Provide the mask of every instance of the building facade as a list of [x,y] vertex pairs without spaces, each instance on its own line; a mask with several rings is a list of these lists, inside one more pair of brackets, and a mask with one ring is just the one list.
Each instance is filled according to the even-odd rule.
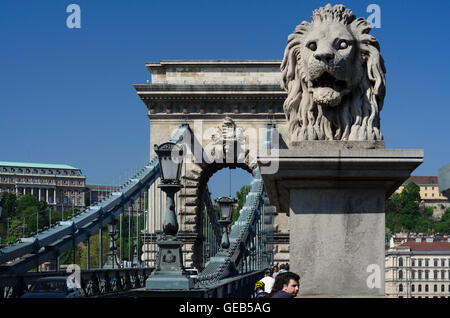
[[0,191],[5,192],[15,193],[18,198],[25,194],[29,194],[33,195],[39,200],[45,201],[50,208],[61,210],[62,209],[66,210],[75,208],[82,209],[85,207],[85,198],[86,178],[79,169],[68,165],[56,164],[26,163],[16,162],[0,162]]
[[113,192],[117,191],[120,187],[119,186],[109,185],[97,185],[87,184],[86,187],[85,198],[85,202],[86,206],[93,205],[103,200],[107,197]]
[[406,242],[399,244],[394,244],[391,239],[391,246],[386,250],[385,267],[385,276],[386,296],[393,298],[446,298],[450,297],[450,238],[447,236],[439,237],[419,237],[413,238],[409,237]]
[[439,188],[438,177],[436,176],[412,176],[406,180],[403,185],[399,187],[395,192],[400,193],[408,183],[413,182],[419,186],[420,190],[420,198],[423,204],[428,207],[433,207],[433,217],[440,218],[445,210],[450,207],[450,203],[449,199],[443,194]]

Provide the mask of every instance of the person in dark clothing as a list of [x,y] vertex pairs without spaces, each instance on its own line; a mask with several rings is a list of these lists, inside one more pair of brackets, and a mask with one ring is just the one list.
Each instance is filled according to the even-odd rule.
[[266,298],[268,295],[268,293],[264,291],[265,287],[265,286],[264,282],[260,281],[258,281],[255,285],[255,291],[251,298]]
[[298,292],[299,288],[299,284],[300,278],[297,274],[290,272],[285,272],[279,274],[276,278],[272,291],[269,295],[269,298],[292,298],[296,296]]

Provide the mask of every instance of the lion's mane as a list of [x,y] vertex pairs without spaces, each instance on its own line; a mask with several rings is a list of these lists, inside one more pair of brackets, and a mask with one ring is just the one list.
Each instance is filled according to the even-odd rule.
[[[383,140],[380,130],[380,124],[379,113],[382,108],[385,95],[385,69],[384,62],[380,54],[379,42],[369,33],[371,28],[370,23],[362,18],[356,18],[352,11],[341,5],[332,6],[328,5],[313,11],[312,23],[302,22],[288,38],[288,42],[281,67],[281,87],[286,90],[288,94],[283,107],[289,126],[289,134],[296,140]],[[360,82],[349,94],[345,96],[339,106],[331,108],[320,105],[313,101],[312,96],[307,90],[306,70],[301,69],[299,61],[302,57],[300,47],[305,45],[303,38],[313,28],[316,23],[322,23],[327,21],[332,21],[344,24],[354,37],[356,41],[357,51],[356,61],[361,64],[364,73]]]

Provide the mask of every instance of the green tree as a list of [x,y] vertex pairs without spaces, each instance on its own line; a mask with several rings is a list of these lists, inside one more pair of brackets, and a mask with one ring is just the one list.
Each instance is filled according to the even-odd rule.
[[450,234],[450,208],[447,208],[444,212],[440,219],[435,225],[435,232],[443,234]]
[[236,192],[237,201],[237,207],[233,210],[232,219],[232,225],[239,218],[240,212],[240,211],[245,204],[247,195],[250,191],[251,190],[251,186],[247,185],[243,186],[242,186],[239,192]]
[[393,194],[390,199],[387,200],[386,205],[386,228],[390,230],[393,233],[402,231],[431,233],[434,229],[434,221],[432,220],[433,208],[425,208],[422,214],[419,212],[420,192],[420,188],[414,183],[412,182],[405,186],[402,192]]

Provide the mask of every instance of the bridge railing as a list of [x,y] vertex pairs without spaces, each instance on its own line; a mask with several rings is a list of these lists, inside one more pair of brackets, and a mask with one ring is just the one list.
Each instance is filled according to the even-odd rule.
[[[53,260],[63,252],[72,248],[90,237],[105,225],[110,223],[119,215],[124,212],[127,207],[133,204],[153,183],[158,178],[160,173],[158,159],[154,158],[132,178],[131,178],[116,191],[112,193],[102,201],[94,205],[89,207],[81,213],[67,220],[58,222],[59,224],[40,233],[34,236],[20,239],[20,242],[4,248],[0,249],[0,274],[11,275],[23,273],[45,262]],[[183,135],[186,129],[190,128],[186,125],[182,125],[177,131],[170,141],[174,142],[178,142]]]
[[[145,287],[145,282],[153,270],[153,268],[124,268],[122,269],[102,269],[82,270],[79,274],[79,283],[81,287],[81,297],[93,297],[115,293],[124,292],[133,289]],[[5,276],[0,276],[0,298],[19,298],[24,294],[28,292],[35,281],[40,278],[51,277],[68,277],[70,274],[65,271],[51,271],[47,272],[41,272],[27,273],[19,275]]]
[[251,186],[251,190],[247,196],[245,205],[240,211],[239,217],[232,227],[229,235],[230,245],[229,249],[220,249],[218,253],[207,263],[204,269],[199,275],[195,288],[214,288],[221,280],[238,275],[241,277],[245,273],[264,269],[270,264],[268,258],[262,259],[263,252],[268,246],[263,245],[262,237],[264,233],[260,233],[262,228],[261,224],[265,219],[262,215],[264,208],[265,201],[264,196],[264,188],[258,167],[256,168]]

